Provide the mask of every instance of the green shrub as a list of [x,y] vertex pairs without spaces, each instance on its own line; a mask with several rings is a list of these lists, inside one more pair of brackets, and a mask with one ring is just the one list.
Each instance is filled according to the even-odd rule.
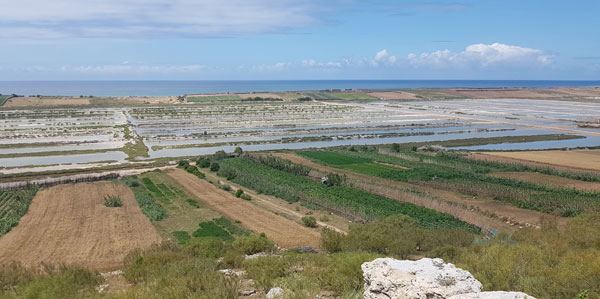
[[234,149],[234,153],[238,154],[242,154],[243,152],[242,148],[238,146]]
[[244,192],[242,189],[239,189],[235,192],[235,196],[238,198],[240,198]]
[[253,198],[248,194],[245,193],[241,195],[240,198],[244,200],[250,201]]
[[201,157],[197,159],[196,166],[200,168],[206,168],[210,167],[210,159],[209,159],[205,157]]
[[329,217],[326,215],[324,215],[320,217],[319,220],[319,221],[326,222],[330,221]]
[[213,172],[218,172],[220,168],[220,167],[219,163],[215,162],[211,163],[210,167],[210,171]]
[[107,207],[120,207],[122,206],[122,202],[119,196],[106,196],[104,199],[104,205]]
[[[237,171],[234,169],[230,167],[218,167],[217,170],[217,175],[218,175],[227,179],[228,180],[233,180],[237,175]],[[211,170],[212,171],[213,171],[212,167]]]
[[227,191],[231,191],[231,186],[227,184],[222,184],[224,185],[219,185],[219,187],[223,190]]
[[302,221],[305,226],[313,228],[317,227],[317,222],[315,218],[315,217],[310,216],[306,216],[301,218]]
[[332,229],[326,227],[322,229],[321,234],[320,246],[326,251],[330,253],[334,253],[338,252],[342,250],[342,242],[344,238],[344,235]]
[[205,237],[201,238],[195,238],[190,240],[183,248],[184,252],[191,255],[196,257],[215,258],[222,256],[222,255],[228,247],[226,243],[220,238],[214,237]]
[[223,254],[223,256],[222,263],[228,268],[240,268],[245,260],[245,255],[241,250],[237,249],[231,249],[227,251]]
[[267,252],[272,251],[276,248],[274,242],[265,237],[262,233],[260,236],[249,236],[236,239],[233,243],[233,247],[239,249],[245,254],[250,255],[255,254],[261,252]]

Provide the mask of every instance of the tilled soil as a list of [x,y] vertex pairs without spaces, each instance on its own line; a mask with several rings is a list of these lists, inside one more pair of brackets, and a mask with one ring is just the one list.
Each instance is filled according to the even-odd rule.
[[[43,262],[53,264],[63,263],[80,265],[93,270],[107,270],[121,267],[124,258],[132,249],[149,247],[151,244],[160,242],[161,238],[150,221],[141,211],[131,190],[122,184],[110,182],[96,182],[92,183],[66,184],[39,191],[20,223],[7,234],[0,238],[0,264],[16,261],[28,266],[36,266]],[[119,207],[104,207],[104,197],[112,195],[119,196],[123,205]]]
[[320,234],[317,230],[308,228],[300,224],[266,210],[248,201],[238,198],[226,191],[222,190],[206,181],[198,178],[180,169],[173,169],[167,173],[177,181],[192,195],[209,207],[234,220],[240,221],[243,226],[248,228],[257,233],[265,233],[268,238],[272,240],[281,247],[288,248],[299,246],[316,246],[319,244]]

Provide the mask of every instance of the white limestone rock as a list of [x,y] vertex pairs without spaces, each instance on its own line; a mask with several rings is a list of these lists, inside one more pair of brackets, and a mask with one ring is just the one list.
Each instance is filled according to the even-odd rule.
[[364,299],[387,299],[391,298],[406,299],[444,299],[454,295],[481,292],[482,284],[473,277],[469,272],[456,267],[452,264],[447,264],[441,259],[424,258],[417,261],[397,260],[390,258],[379,258],[371,262],[364,263],[362,267],[365,283]]
[[447,298],[450,299],[535,299],[535,297],[526,294],[521,292],[515,292],[495,291],[487,292],[473,293],[457,295]]

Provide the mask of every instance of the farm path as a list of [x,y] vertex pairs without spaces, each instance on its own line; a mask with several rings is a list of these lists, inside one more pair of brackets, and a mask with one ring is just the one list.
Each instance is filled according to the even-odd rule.
[[[0,239],[0,264],[16,261],[28,266],[36,266],[42,263],[59,263],[74,264],[95,270],[111,270],[121,267],[124,257],[132,250],[138,248],[146,248],[155,243],[161,242],[161,238],[150,221],[141,211],[131,190],[124,185],[112,182],[103,181],[93,183],[63,184],[39,191],[33,200],[27,212],[16,227]],[[122,202],[122,207],[104,207],[104,196],[119,196]]]
[[[275,155],[298,164],[306,165],[319,171],[344,174],[349,178],[355,187],[371,193],[401,201],[411,203],[441,212],[450,214],[463,221],[482,227],[492,228],[499,231],[515,231],[519,225],[539,225],[542,218],[555,217],[537,211],[521,209],[508,204],[489,199],[475,198],[447,190],[443,190],[427,186],[400,182],[366,175],[346,170],[325,166],[291,153],[276,153]],[[415,195],[404,191],[413,189],[428,194],[429,198]],[[502,216],[509,219],[517,225],[512,225],[503,221]],[[564,218],[557,217],[558,224],[562,226],[565,222]],[[489,216],[493,212],[497,217]]]
[[230,193],[219,188],[180,169],[174,169],[167,172],[167,174],[178,182],[192,195],[206,205],[233,220],[240,221],[242,225],[252,230],[257,233],[265,233],[267,237],[277,243],[280,247],[289,248],[299,246],[319,246],[320,234],[317,230],[308,228],[300,224],[264,209],[251,202],[237,198]]

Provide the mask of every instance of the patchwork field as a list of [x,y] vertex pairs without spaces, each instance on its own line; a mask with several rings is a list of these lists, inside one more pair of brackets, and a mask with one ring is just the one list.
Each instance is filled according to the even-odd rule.
[[[132,192],[124,185],[111,182],[98,182],[62,185],[39,191],[31,204],[27,213],[21,219],[18,225],[0,239],[0,263],[7,263],[11,261],[17,261],[29,266],[37,266],[42,262],[75,264],[98,270],[116,269],[122,266],[124,257],[132,250],[138,248],[146,248],[162,240],[148,218],[142,214]],[[122,202],[122,207],[105,207],[104,202],[106,196],[118,196]]]
[[280,246],[286,248],[297,246],[304,246],[308,245],[317,246],[319,242],[320,236],[319,232],[313,229],[307,228],[297,223],[258,207],[250,202],[237,198],[230,193],[220,189],[204,180],[201,180],[190,174],[180,169],[175,169],[167,174],[187,188],[185,189],[202,203],[233,220],[240,221],[243,226],[248,228],[257,233],[265,233],[267,237],[275,242]]

